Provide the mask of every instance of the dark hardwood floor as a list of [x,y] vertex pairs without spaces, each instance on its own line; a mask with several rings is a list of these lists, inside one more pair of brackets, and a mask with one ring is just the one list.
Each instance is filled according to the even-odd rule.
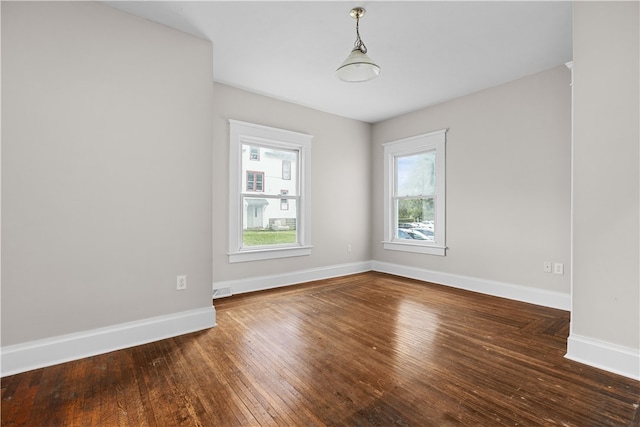
[[566,312],[371,272],[280,289],[216,300],[218,328],[3,378],[2,383],[2,426],[236,426],[515,426],[639,426],[640,383],[564,359],[570,314]]

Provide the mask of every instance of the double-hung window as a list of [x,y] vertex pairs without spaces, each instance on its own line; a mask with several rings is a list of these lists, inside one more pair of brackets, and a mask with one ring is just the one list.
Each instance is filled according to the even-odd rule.
[[383,144],[384,150],[384,177],[385,181],[384,196],[384,249],[445,256],[445,152],[446,130],[433,132]]
[[230,120],[229,262],[238,262],[306,255],[311,253],[310,232],[310,199],[309,195],[311,135],[268,127],[234,120]]

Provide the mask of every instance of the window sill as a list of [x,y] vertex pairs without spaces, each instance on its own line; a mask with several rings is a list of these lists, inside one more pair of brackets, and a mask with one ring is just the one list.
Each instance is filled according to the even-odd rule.
[[295,246],[297,247],[292,247],[272,249],[267,249],[245,250],[228,254],[230,263],[244,262],[262,260],[293,257],[310,255],[311,253],[312,246]]
[[387,250],[391,250],[408,252],[441,256],[445,256],[446,247],[436,246],[429,246],[420,244],[400,242],[398,241],[383,241],[384,249]]

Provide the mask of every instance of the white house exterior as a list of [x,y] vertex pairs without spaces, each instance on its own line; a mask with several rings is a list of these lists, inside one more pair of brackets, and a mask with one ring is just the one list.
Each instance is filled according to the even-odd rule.
[[243,229],[270,229],[283,230],[296,228],[298,187],[298,152],[265,145],[242,144],[242,155]]

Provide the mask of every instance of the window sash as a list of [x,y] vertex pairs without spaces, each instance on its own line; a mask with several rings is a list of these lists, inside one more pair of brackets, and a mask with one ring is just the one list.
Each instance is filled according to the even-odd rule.
[[[243,212],[243,224],[242,231],[241,250],[251,250],[275,248],[294,247],[299,246],[299,240],[298,227],[299,219],[298,208],[301,198],[294,196],[288,197],[267,195],[245,194],[242,196]],[[289,210],[294,212],[294,217],[289,216],[286,218],[275,218],[279,221],[284,220],[284,222],[280,225],[290,227],[286,224],[287,220],[294,219],[294,230],[288,228],[280,230],[275,227],[271,227],[271,218],[264,218],[262,210],[265,205],[269,204],[279,211],[283,199],[294,208]],[[265,244],[260,244],[256,243],[252,244],[247,243],[245,237],[247,233],[256,232],[256,231],[270,233],[269,236],[275,241]],[[277,235],[281,231],[286,231],[289,236],[291,231],[295,231],[295,240],[283,242]]]
[[[242,170],[254,173],[262,173],[263,186],[252,187],[248,185],[248,179],[253,176],[246,175],[247,184],[245,191],[256,191],[274,194],[280,194],[281,188],[277,185],[280,181],[285,189],[295,195],[300,195],[301,149],[283,146],[283,144],[271,141],[259,141],[254,138],[242,137],[241,142],[243,149],[243,153],[240,159],[240,166]],[[260,154],[258,161],[253,160],[251,150],[257,149]],[[289,164],[288,169],[288,178],[283,177],[283,165],[285,162]],[[285,156],[291,158],[291,160],[280,160],[277,158]],[[274,188],[267,187],[265,180],[269,179],[269,185],[274,184]]]
[[437,187],[437,150],[431,149],[396,155],[394,157],[394,192],[396,196],[421,196],[434,195]]

